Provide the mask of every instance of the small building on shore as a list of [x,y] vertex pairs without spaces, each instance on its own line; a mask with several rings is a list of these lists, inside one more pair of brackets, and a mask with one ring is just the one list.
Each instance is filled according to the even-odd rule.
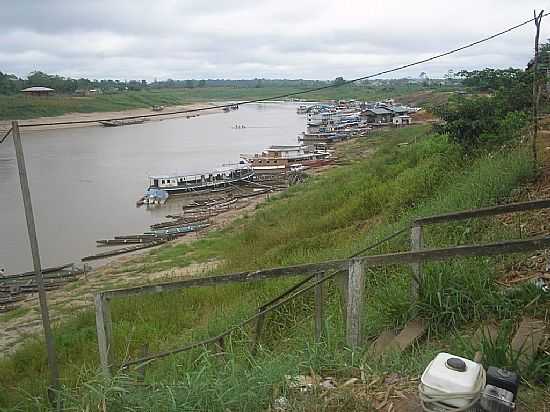
[[412,118],[408,115],[398,115],[400,116],[395,116],[393,119],[393,125],[397,127],[406,126],[411,125],[412,121]]
[[51,88],[39,86],[32,86],[34,87],[29,87],[21,90],[22,93],[29,96],[50,96],[54,94],[55,90]]
[[364,110],[361,114],[362,118],[366,119],[367,123],[376,124],[380,124],[391,123],[394,113],[390,110],[386,108],[382,107],[377,108],[372,108]]

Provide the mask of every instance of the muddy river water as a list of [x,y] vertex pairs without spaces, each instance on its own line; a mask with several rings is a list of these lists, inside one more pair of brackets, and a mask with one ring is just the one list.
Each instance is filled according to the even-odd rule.
[[[98,252],[95,241],[120,234],[143,233],[150,224],[163,220],[165,215],[182,210],[179,201],[170,201],[161,209],[135,208],[135,202],[147,187],[149,175],[183,173],[206,170],[239,160],[239,154],[257,152],[273,144],[295,144],[299,133],[304,130],[304,117],[296,114],[296,105],[291,103],[266,103],[243,106],[237,111],[205,115],[188,119],[180,118],[112,128],[99,126],[37,131],[23,130],[22,138],[27,166],[43,267],[69,262],[79,262],[81,257]],[[13,142],[9,137],[0,147],[0,267],[11,273],[33,269],[27,234]],[[236,124],[247,126],[240,129],[233,128]]]

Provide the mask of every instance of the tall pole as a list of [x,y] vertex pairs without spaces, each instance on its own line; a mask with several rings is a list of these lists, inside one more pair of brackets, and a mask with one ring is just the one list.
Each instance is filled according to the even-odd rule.
[[50,372],[50,387],[48,391],[48,395],[51,401],[57,400],[57,408],[60,409],[59,399],[59,395],[54,392],[59,390],[59,374],[54,343],[48,309],[47,300],[41,268],[40,256],[35,226],[32,204],[25,163],[18,122],[13,120],[12,125],[12,132],[16,154],[18,168],[28,233],[31,248],[35,277],[35,281],[37,285],[44,333],[46,345],[48,364]]
[[533,130],[532,147],[532,151],[535,171],[537,167],[537,148],[538,126],[538,113],[540,96],[539,87],[538,65],[539,57],[539,43],[540,27],[544,11],[542,9],[539,14],[534,11],[534,22],[536,27],[536,31],[534,43],[534,48],[535,54],[534,54],[533,77]]

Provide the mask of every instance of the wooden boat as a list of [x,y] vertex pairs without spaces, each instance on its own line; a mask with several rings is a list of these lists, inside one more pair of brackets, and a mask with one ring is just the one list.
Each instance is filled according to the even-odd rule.
[[84,257],[80,260],[87,261],[100,259],[118,255],[128,253],[135,251],[160,245],[166,243],[167,240],[154,240],[156,241],[149,242],[142,244],[130,246],[123,248],[104,252]]
[[[18,274],[0,275],[0,281],[21,278],[32,277],[36,276],[34,271],[29,271],[21,273]],[[41,269],[42,276],[50,273],[59,272],[70,267],[74,265],[74,263],[67,263],[62,265],[53,267],[45,268]]]
[[158,176],[149,177],[150,185],[148,189],[153,189],[162,190],[170,194],[177,193],[188,193],[200,191],[209,191],[252,180],[255,174],[254,170],[244,160],[237,164],[227,165],[209,172],[202,172],[184,175]]
[[125,244],[140,244],[147,243],[151,242],[154,238],[139,237],[140,238],[126,239],[113,239],[97,240],[98,246],[124,245]]
[[136,119],[109,120],[99,122],[105,127],[115,127],[129,125],[145,123],[143,122],[147,121],[143,118],[134,118]]
[[241,154],[242,157],[249,163],[256,173],[271,173],[284,172],[292,169],[293,165],[299,164],[302,165],[307,161],[329,158],[330,152],[315,149],[314,147],[302,145],[276,145],[265,149],[262,153],[251,155]]
[[146,232],[146,234],[153,233],[151,234],[167,236],[172,235],[179,235],[184,234],[195,231],[205,228],[209,226],[209,224],[198,224],[194,225],[190,225],[170,228],[166,229],[162,229],[152,230],[150,232]]

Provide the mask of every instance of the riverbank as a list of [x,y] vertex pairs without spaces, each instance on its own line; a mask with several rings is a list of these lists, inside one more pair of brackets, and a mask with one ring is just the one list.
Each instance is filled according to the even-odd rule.
[[[70,113],[80,114],[117,112],[136,109],[148,111],[154,106],[162,105],[174,107],[216,101],[237,101],[262,99],[305,91],[307,88],[279,87],[203,87],[205,88],[152,89],[105,94],[82,97],[63,95],[57,95],[45,97],[34,97],[19,95],[0,95],[0,123],[15,119],[22,120],[43,117],[57,117]],[[415,106],[422,106],[427,103],[437,104],[447,100],[453,91],[438,87],[431,88],[415,85],[388,88],[381,87],[349,85],[344,87],[334,88],[296,96],[296,98],[311,101],[324,101],[342,99],[373,100],[395,98],[404,103]]]
[[[415,312],[429,323],[427,340],[408,351],[372,360],[363,349],[353,354],[345,348],[339,297],[332,285],[328,285],[325,307],[326,335],[321,344],[313,344],[311,307],[313,296],[302,296],[266,317],[265,334],[255,358],[249,352],[248,330],[239,330],[225,341],[224,357],[200,348],[148,364],[145,385],[127,387],[126,377],[114,382],[112,388],[96,377],[97,365],[94,312],[85,310],[55,330],[67,406],[83,410],[89,405],[103,404],[114,410],[118,407],[171,410],[267,410],[275,397],[284,396],[294,410],[300,410],[301,400],[291,397],[285,375],[333,376],[339,383],[353,377],[369,386],[356,399],[351,392],[340,402],[358,410],[371,408],[378,392],[388,393],[385,378],[389,371],[400,380],[414,381],[437,351],[443,350],[471,357],[477,348],[468,343],[476,327],[489,315],[497,319],[514,319],[523,315],[544,316],[545,303],[540,291],[527,284],[504,289],[499,282],[515,263],[530,257],[518,255],[507,258],[466,259],[424,267],[428,285],[417,303],[410,302],[408,269],[404,267],[371,268],[367,281],[363,335],[370,340],[388,328],[400,328]],[[216,274],[344,258],[408,225],[414,217],[484,206],[531,196],[525,185],[533,176],[529,152],[521,147],[509,147],[504,151],[465,157],[458,146],[431,132],[427,125],[383,130],[353,144],[354,160],[272,198],[227,226],[191,243],[167,246],[115,268],[104,279],[103,289],[120,276],[137,277],[156,272],[157,267],[176,272],[210,263],[207,272]],[[278,281],[190,289],[178,292],[117,299],[111,301],[115,361],[139,356],[145,344],[154,353],[215,335],[240,321],[296,281]],[[0,379],[0,405],[28,405],[43,397],[46,378],[44,348],[39,341],[24,344],[13,357],[0,363],[4,372]],[[425,233],[427,246],[480,243],[515,238],[518,221],[505,224],[499,218],[443,225]],[[537,372],[544,371],[544,361],[522,374],[530,385],[520,392],[520,402],[532,402],[542,392],[535,382]],[[391,253],[409,248],[407,237],[401,237],[375,249],[371,253]],[[322,404],[326,392],[318,392],[319,398],[307,399],[307,405]],[[485,356],[499,356],[498,348],[487,348]],[[536,214],[529,214],[529,222],[538,222]]]
[[[139,108],[114,111],[84,113],[74,112],[57,116],[39,117],[28,119],[20,123],[27,125],[37,125],[45,123],[53,123],[52,125],[46,126],[34,126],[25,128],[25,133],[34,131],[81,127],[103,127],[98,121],[125,117],[144,116],[152,114],[158,114],[158,116],[148,118],[147,121],[160,121],[173,118],[188,117],[193,117],[221,112],[221,109],[204,110],[183,114],[167,114],[171,112],[185,110],[205,109],[214,105],[211,103],[191,103],[189,104],[168,106],[161,112],[156,112],[149,108]],[[9,121],[0,121],[0,130],[8,130],[10,126]],[[70,124],[55,124],[57,123],[74,122],[85,121],[90,123]]]

